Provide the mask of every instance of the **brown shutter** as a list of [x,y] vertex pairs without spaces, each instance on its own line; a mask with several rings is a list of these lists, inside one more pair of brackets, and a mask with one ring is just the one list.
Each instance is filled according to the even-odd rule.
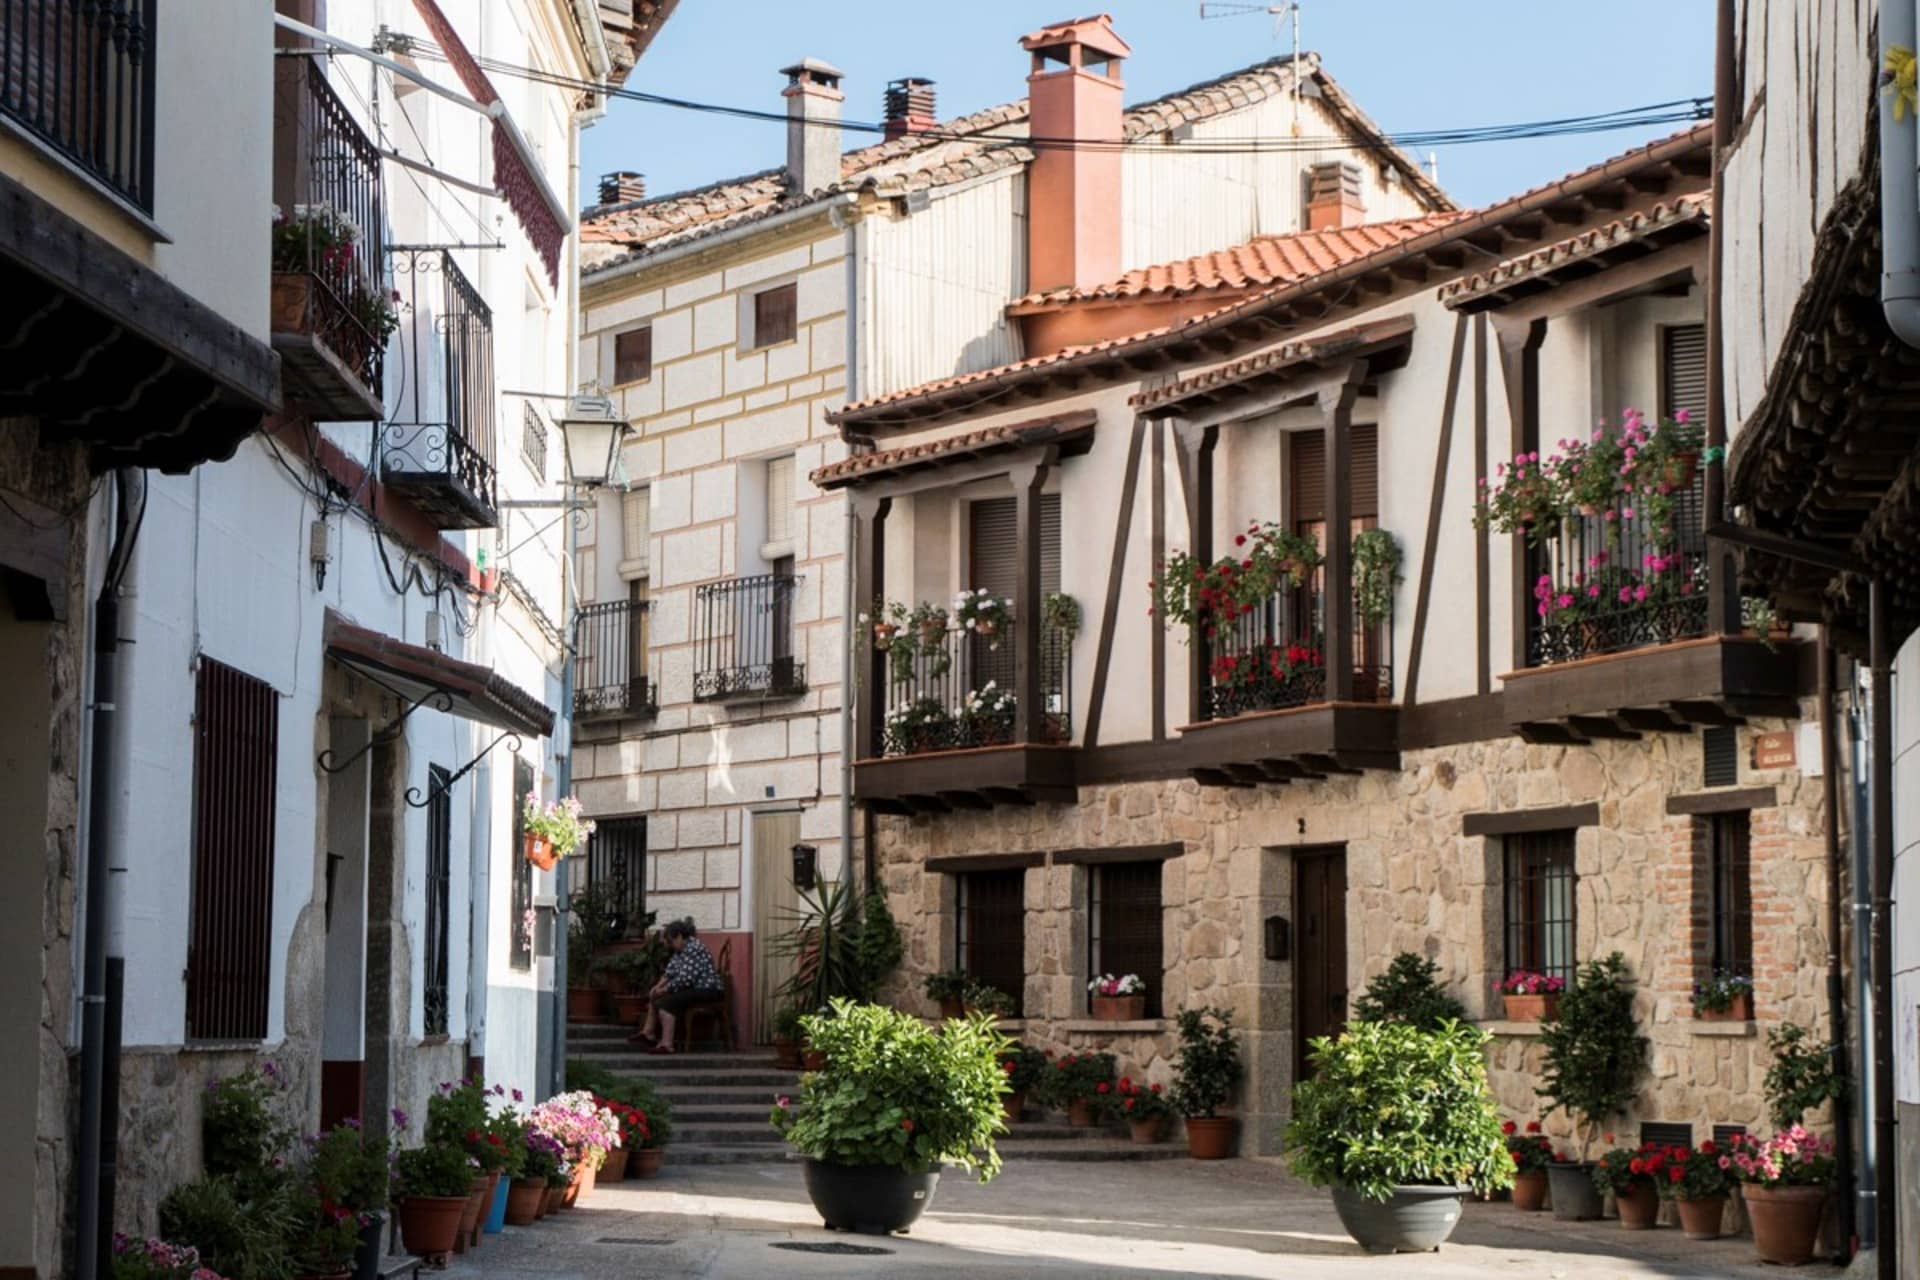
[[[1289,474],[1293,519],[1296,529],[1303,524],[1325,521],[1327,498],[1326,442],[1323,430],[1291,432]],[[1378,516],[1378,426],[1368,423],[1351,427],[1350,515],[1356,520],[1371,519]]]
[[797,285],[787,284],[764,291],[754,296],[754,330],[752,348],[760,348],[792,340],[796,337]]
[[[1014,599],[1016,584],[1017,526],[1015,497],[980,499],[969,504],[969,579],[965,586],[985,588],[1004,599]],[[1058,494],[1042,494],[1040,508],[1041,540],[1041,596],[1060,590],[1061,572],[1061,506]]]
[[1354,425],[1351,429],[1351,480],[1350,513],[1355,521],[1372,520],[1379,515],[1378,469],[1378,430],[1375,424]]
[[1707,358],[1705,325],[1668,326],[1661,330],[1660,373],[1661,400],[1660,414],[1671,419],[1678,411],[1685,410],[1695,424],[1704,422],[1706,406]]
[[622,385],[650,379],[652,358],[651,345],[651,326],[646,326],[616,334],[614,342],[615,385]]

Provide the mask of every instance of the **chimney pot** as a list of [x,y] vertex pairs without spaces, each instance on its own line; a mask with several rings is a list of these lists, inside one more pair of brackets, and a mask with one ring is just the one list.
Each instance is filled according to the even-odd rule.
[[925,132],[934,128],[937,122],[935,89],[933,80],[917,77],[907,77],[890,81],[885,92],[884,109],[885,137],[890,141],[908,134]]
[[1312,231],[1361,224],[1365,219],[1361,168],[1347,160],[1315,163],[1307,169],[1307,198],[1305,208],[1305,230]]
[[1037,145],[1028,172],[1029,289],[1042,290],[1068,286],[1088,287],[1117,278],[1121,267],[1122,188],[1120,143],[1125,139],[1121,64],[1132,50],[1112,29],[1110,17],[1098,15],[1048,26],[1022,37],[1021,45],[1032,54],[1028,86],[1030,136],[1039,139],[1073,140],[1074,145]]
[[606,205],[643,201],[645,197],[645,180],[643,174],[632,171],[614,171],[602,175],[599,181],[599,204]]
[[780,70],[789,81],[782,95],[788,102],[787,181],[791,193],[804,194],[818,191],[837,183],[840,177],[840,127],[842,95],[839,86],[844,73],[824,61],[809,57]]

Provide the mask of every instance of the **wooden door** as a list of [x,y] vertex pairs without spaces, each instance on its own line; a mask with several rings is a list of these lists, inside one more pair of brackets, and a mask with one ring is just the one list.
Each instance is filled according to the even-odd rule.
[[800,815],[797,811],[752,814],[753,895],[754,899],[753,994],[754,1024],[751,1037],[756,1044],[771,1043],[773,1018],[780,1007],[779,988],[791,977],[793,958],[779,954],[776,945],[781,935],[791,928],[791,915],[799,908],[799,895],[793,880],[792,846],[799,841]]
[[1294,1063],[1296,1080],[1307,1076],[1307,1044],[1315,1037],[1339,1033],[1346,1020],[1347,994],[1346,940],[1346,884],[1343,846],[1300,849],[1294,852],[1293,900],[1296,938],[1294,952]]

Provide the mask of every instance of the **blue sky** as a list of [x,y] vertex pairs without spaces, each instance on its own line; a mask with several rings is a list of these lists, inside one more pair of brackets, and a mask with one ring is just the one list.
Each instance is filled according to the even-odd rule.
[[[1305,0],[1302,46],[1322,53],[1327,68],[1388,132],[1474,126],[1606,111],[1712,92],[1713,6],[1703,0],[1613,0],[1602,7],[1543,0]],[[1016,42],[1028,29],[1102,7],[1093,0],[979,0],[958,4],[894,0],[684,0],[628,83],[634,88],[704,102],[782,111],[778,68],[809,54],[844,69],[848,119],[876,120],[887,80],[913,74],[936,80],[942,118],[1023,96],[1026,61]],[[637,168],[657,195],[780,164],[784,158],[783,126],[618,101],[583,140],[583,203],[589,203],[600,172]],[[1117,29],[1135,50],[1125,72],[1128,102],[1148,99],[1289,50],[1264,14],[1201,21],[1197,0],[1106,0]],[[1670,131],[1659,129],[1458,146],[1439,152],[1440,181],[1462,205],[1486,204]],[[849,148],[871,136],[849,134]]]

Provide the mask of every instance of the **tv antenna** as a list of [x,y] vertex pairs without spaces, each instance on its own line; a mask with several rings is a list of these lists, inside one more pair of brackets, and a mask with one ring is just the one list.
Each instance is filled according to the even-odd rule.
[[1301,60],[1300,23],[1301,0],[1277,4],[1261,4],[1243,0],[1202,0],[1198,7],[1201,20],[1209,20],[1266,14],[1272,19],[1274,40],[1280,39],[1285,23],[1291,21],[1292,77],[1290,92],[1292,100],[1292,134],[1300,136]]

